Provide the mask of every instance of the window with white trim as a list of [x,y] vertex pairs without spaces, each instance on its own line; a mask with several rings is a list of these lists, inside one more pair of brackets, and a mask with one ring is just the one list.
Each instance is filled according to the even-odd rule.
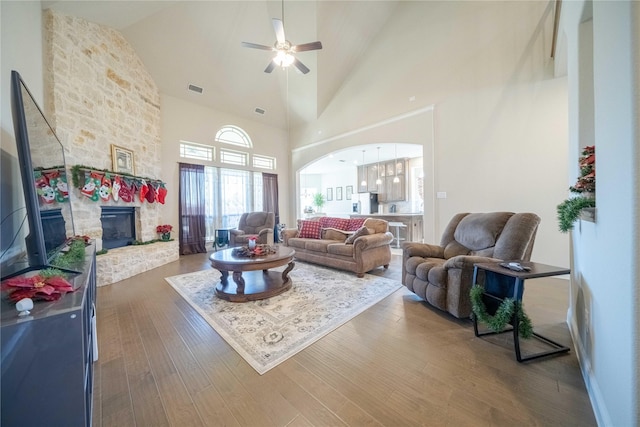
[[223,127],[217,132],[215,137],[215,141],[223,143],[228,144],[244,147],[251,148],[253,147],[252,142],[248,134],[242,129],[238,127],[229,125]]
[[252,163],[253,167],[271,170],[275,170],[276,166],[276,158],[274,157],[259,155],[254,154],[252,157]]
[[249,154],[245,152],[230,150],[224,148],[220,148],[220,162],[226,164],[238,166],[248,166],[248,158]]
[[201,160],[206,161],[212,161],[215,157],[215,147],[207,145],[180,140],[180,157],[185,158]]

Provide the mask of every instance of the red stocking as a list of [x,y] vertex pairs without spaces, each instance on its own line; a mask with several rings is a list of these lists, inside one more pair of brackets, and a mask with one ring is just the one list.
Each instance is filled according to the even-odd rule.
[[158,189],[157,190],[157,199],[159,203],[163,204],[165,203],[165,199],[167,194],[167,190],[163,182],[161,182]]
[[145,180],[143,179],[142,179],[139,186],[139,199],[141,202],[144,201],[149,190],[148,186]]

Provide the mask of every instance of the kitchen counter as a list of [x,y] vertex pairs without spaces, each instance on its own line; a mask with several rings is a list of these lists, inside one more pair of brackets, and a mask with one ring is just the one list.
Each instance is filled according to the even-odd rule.
[[[351,218],[355,218],[370,217],[387,220],[389,222],[400,222],[406,225],[405,232],[407,236],[403,238],[407,241],[422,242],[424,238],[423,229],[423,219],[424,213],[378,213],[374,214],[351,214]],[[395,236],[395,230],[392,226],[390,229],[396,238],[400,237],[402,241],[402,236]],[[400,230],[400,234],[404,233]]]

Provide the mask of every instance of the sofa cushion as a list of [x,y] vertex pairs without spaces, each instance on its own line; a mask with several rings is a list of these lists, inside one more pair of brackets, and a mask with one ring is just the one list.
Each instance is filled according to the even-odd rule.
[[354,248],[352,244],[350,245],[343,243],[334,243],[327,246],[327,252],[330,254],[338,255],[342,256],[353,257]]
[[[388,222],[385,220],[374,218],[367,218],[363,224],[370,229],[370,234],[380,233],[384,233],[388,231]],[[371,229],[375,231],[371,232]]]
[[332,244],[334,244],[337,242],[330,240],[321,240],[309,239],[305,241],[304,248],[309,251],[324,253],[327,253],[327,247]]
[[337,229],[331,228],[324,228],[322,232],[322,238],[328,240],[334,240],[342,242],[344,242],[351,233],[347,234],[347,233]]
[[494,246],[500,233],[512,214],[504,212],[495,212],[491,213],[473,213],[466,216],[460,221],[454,233],[454,239],[470,250],[476,251]]
[[302,220],[300,230],[298,237],[303,238],[320,239],[321,235],[321,225],[319,221]]
[[348,237],[345,241],[346,244],[353,244],[355,240],[359,237],[369,235],[369,230],[366,226],[362,226],[356,230],[353,234]]

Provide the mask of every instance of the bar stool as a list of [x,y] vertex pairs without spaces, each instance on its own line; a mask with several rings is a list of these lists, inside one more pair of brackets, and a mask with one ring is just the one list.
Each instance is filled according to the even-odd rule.
[[400,222],[389,222],[388,224],[390,228],[395,226],[395,232],[396,248],[400,248],[400,241],[406,240],[405,238],[401,238],[400,234],[400,230],[401,228],[405,228],[407,227],[404,223]]

